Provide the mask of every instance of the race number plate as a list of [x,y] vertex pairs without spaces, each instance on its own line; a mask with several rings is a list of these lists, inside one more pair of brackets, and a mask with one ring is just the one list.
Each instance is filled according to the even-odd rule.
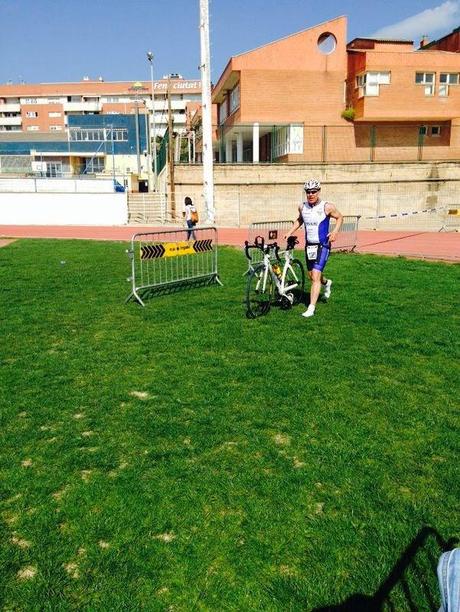
[[307,259],[310,260],[315,260],[317,257],[318,249],[318,245],[307,245],[306,249],[307,251]]

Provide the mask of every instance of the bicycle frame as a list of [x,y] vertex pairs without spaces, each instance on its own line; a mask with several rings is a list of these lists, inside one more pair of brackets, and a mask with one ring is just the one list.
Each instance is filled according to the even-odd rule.
[[[291,265],[291,261],[293,257],[291,249],[279,252],[284,258],[284,264],[281,275],[281,279],[273,270],[273,263],[271,259],[271,247],[267,247],[264,251],[264,256],[263,261],[264,271],[255,288],[259,289],[262,285],[262,290],[265,292],[268,275],[270,273],[280,296],[288,297],[287,294],[298,286],[299,279],[298,279],[294,270]],[[289,270],[291,271],[296,283],[286,286],[286,277]]]
[[[294,248],[298,241],[296,237],[289,235],[286,249],[281,251],[276,242],[265,244],[263,237],[256,237],[253,244],[245,243],[245,253],[251,270],[248,277],[245,301],[247,309],[245,314],[249,318],[255,318],[267,314],[272,304],[278,304],[282,310],[287,310],[301,302],[304,294],[304,269],[300,261],[295,258]],[[257,249],[262,252],[263,258],[255,266],[251,265],[250,249]],[[284,260],[283,264],[280,254]]]

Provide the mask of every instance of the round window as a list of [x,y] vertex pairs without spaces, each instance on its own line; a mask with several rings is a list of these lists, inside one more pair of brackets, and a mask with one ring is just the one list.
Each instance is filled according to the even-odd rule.
[[328,32],[325,32],[318,37],[317,45],[319,52],[326,55],[330,54],[336,50],[337,41],[334,35]]

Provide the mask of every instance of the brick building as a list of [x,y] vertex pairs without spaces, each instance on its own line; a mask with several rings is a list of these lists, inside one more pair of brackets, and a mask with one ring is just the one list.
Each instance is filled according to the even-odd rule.
[[358,38],[346,44],[347,19],[342,16],[231,58],[213,90],[213,102],[217,105],[216,158],[222,162],[311,162],[451,160],[460,158],[460,74],[459,29],[437,41],[415,49],[412,41],[384,40]]
[[[101,78],[93,81],[85,77],[80,83],[15,84],[0,85],[0,134],[7,131],[24,132],[61,132],[67,129],[69,115],[95,115],[128,114],[149,114],[152,129],[152,85],[150,81],[138,82],[106,82]],[[183,79],[179,74],[153,82],[156,135],[163,136],[168,123],[168,91],[169,93],[173,121],[176,131],[184,131],[186,123],[186,105],[192,101],[201,101],[201,81]]]

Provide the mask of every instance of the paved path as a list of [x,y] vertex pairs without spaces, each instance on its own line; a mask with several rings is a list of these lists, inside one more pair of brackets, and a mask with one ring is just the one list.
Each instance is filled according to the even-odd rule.
[[[460,262],[460,232],[399,232],[377,231],[359,231],[356,251],[362,253],[371,253],[385,255],[414,257],[448,261]],[[0,238],[55,238],[113,240],[128,241],[134,233],[156,231],[164,231],[178,228],[133,225],[117,226],[38,226],[0,225]],[[242,246],[247,238],[247,228],[218,228],[218,239],[220,244],[238,246]]]

